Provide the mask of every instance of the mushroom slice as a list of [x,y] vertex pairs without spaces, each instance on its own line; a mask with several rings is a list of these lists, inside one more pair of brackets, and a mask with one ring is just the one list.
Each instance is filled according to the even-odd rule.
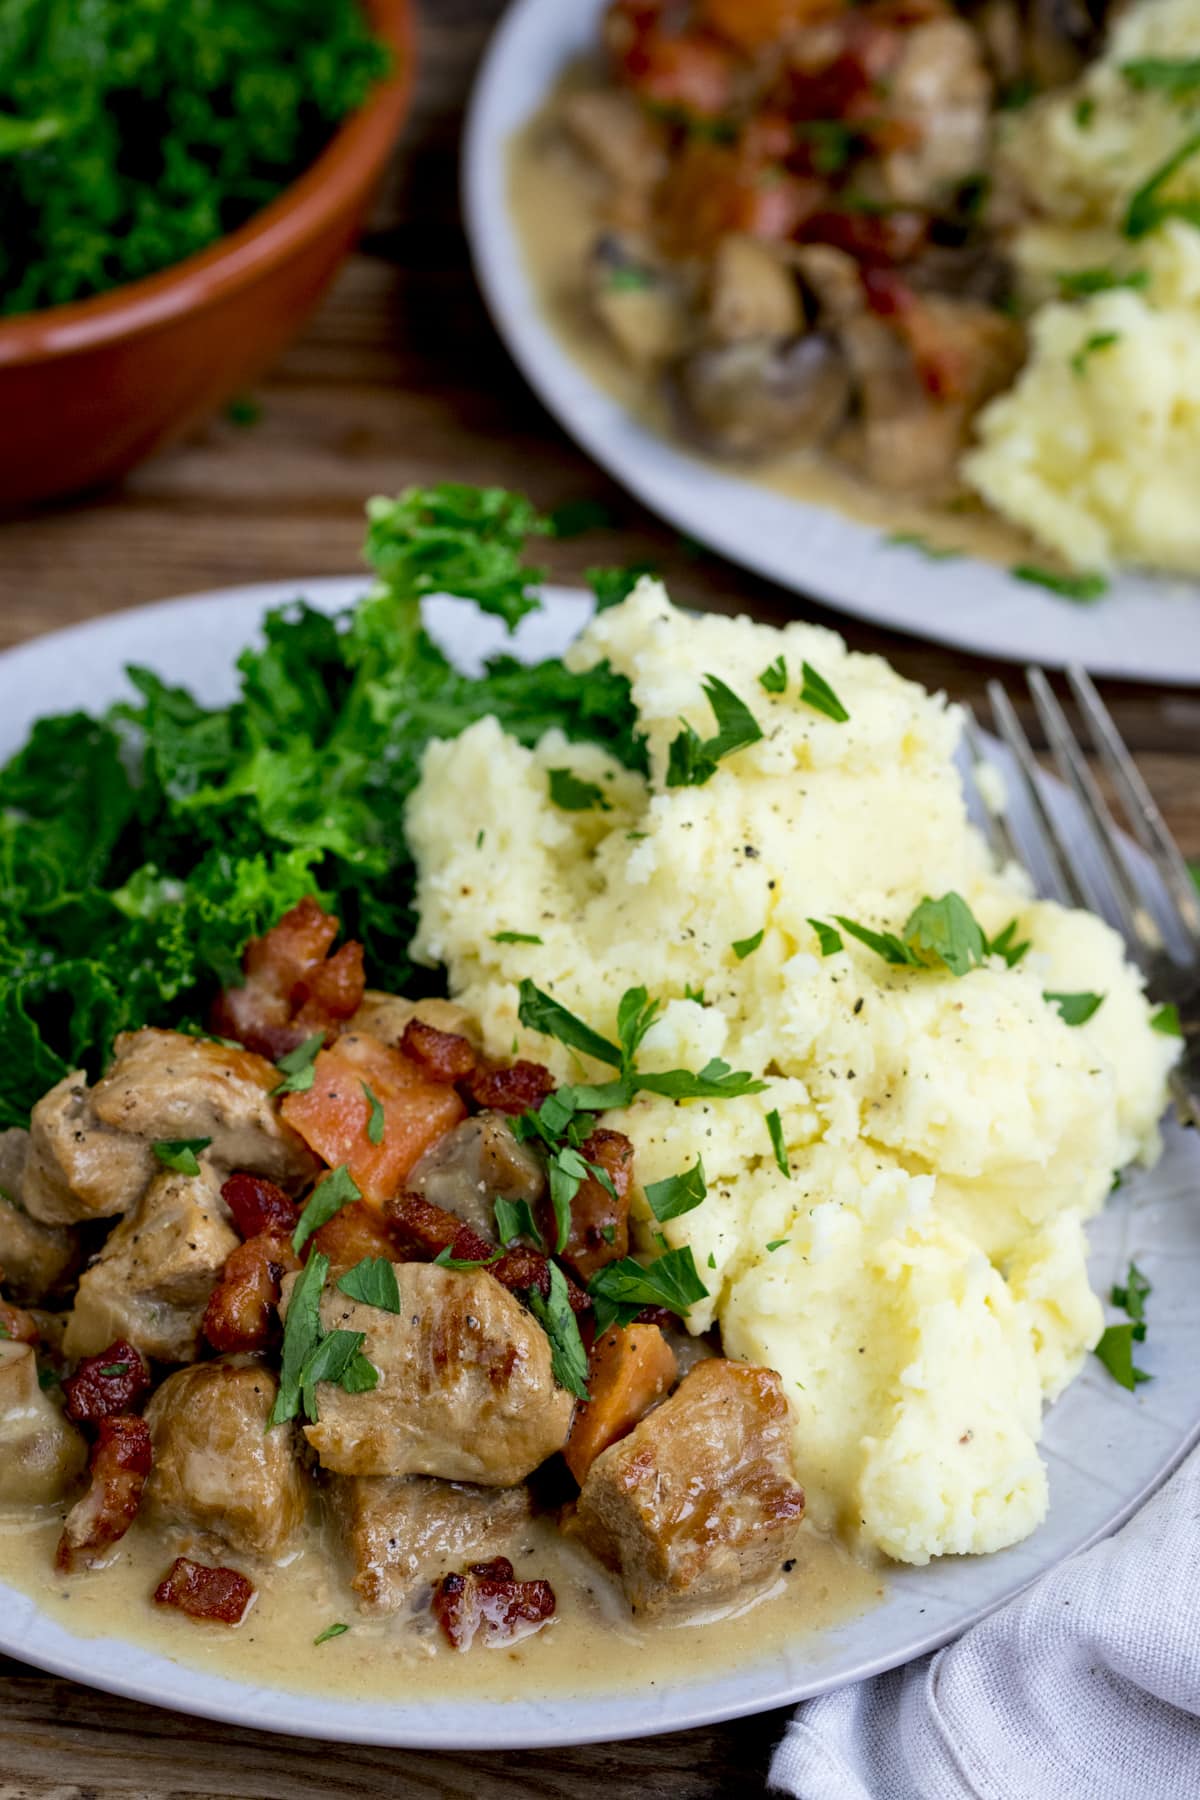
[[702,446],[718,456],[750,458],[778,450],[810,448],[821,444],[844,419],[849,406],[850,384],[845,360],[836,341],[822,332],[786,338],[755,337],[725,346],[704,348],[683,359],[675,369],[672,382],[684,427]]

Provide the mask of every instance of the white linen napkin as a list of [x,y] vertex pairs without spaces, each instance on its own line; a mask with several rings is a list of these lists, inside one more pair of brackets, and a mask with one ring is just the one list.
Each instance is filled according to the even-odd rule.
[[1073,1558],[934,1656],[800,1706],[773,1758],[769,1784],[802,1800],[1197,1800],[1200,1795],[1200,1457],[1199,1450],[1118,1534]]

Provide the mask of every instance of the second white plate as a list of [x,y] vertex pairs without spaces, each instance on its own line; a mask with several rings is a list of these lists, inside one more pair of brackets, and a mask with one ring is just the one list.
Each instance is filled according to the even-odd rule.
[[973,558],[932,562],[916,550],[887,545],[882,532],[830,510],[774,493],[720,466],[695,458],[638,422],[569,355],[541,310],[508,204],[508,146],[514,133],[536,112],[567,63],[594,48],[606,0],[514,0],[491,41],[472,99],[464,150],[464,198],[468,233],[481,285],[498,329],[523,373],[549,410],[609,474],[684,533],[784,586],[874,622],[983,654],[1058,667],[1077,661],[1098,674],[1200,686],[1200,583],[1124,573],[1099,602],[1082,606],[1012,577],[1006,570]]

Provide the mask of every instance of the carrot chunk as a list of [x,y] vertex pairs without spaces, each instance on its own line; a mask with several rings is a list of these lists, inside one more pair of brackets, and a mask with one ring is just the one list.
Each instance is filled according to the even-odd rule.
[[592,1350],[588,1374],[590,1401],[577,1407],[571,1433],[563,1453],[572,1474],[581,1486],[594,1459],[613,1443],[629,1433],[655,1402],[667,1394],[677,1378],[677,1363],[673,1352],[658,1326],[633,1323],[625,1327],[613,1326],[598,1338]]

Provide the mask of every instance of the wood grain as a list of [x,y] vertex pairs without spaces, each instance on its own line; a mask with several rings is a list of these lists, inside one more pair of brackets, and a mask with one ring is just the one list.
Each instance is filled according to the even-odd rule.
[[[837,626],[856,647],[884,652],[909,676],[981,706],[987,679],[1013,670],[846,620],[697,550],[632,502],[573,446],[523,385],[491,328],[470,273],[457,202],[457,146],[463,103],[500,0],[426,0],[417,102],[366,238],[320,313],[258,393],[262,418],[249,429],[217,420],[138,472],[121,491],[0,525],[0,646],[123,607],[229,583],[344,573],[357,568],[365,494],[447,477],[522,486],[544,507],[587,495],[611,509],[611,529],[549,547],[554,576],[571,581],[593,562],[651,561],[683,602],[777,620],[798,616]],[[784,1714],[641,1742],[503,1757],[423,1755],[330,1745],[318,1751],[285,1738],[188,1720],[99,1695],[0,1659],[0,1800],[172,1800],[176,1795],[298,1800],[390,1794],[469,1796],[473,1800],[544,1796],[695,1800],[760,1791]],[[1109,701],[1187,854],[1200,856],[1200,694],[1109,682]]]

